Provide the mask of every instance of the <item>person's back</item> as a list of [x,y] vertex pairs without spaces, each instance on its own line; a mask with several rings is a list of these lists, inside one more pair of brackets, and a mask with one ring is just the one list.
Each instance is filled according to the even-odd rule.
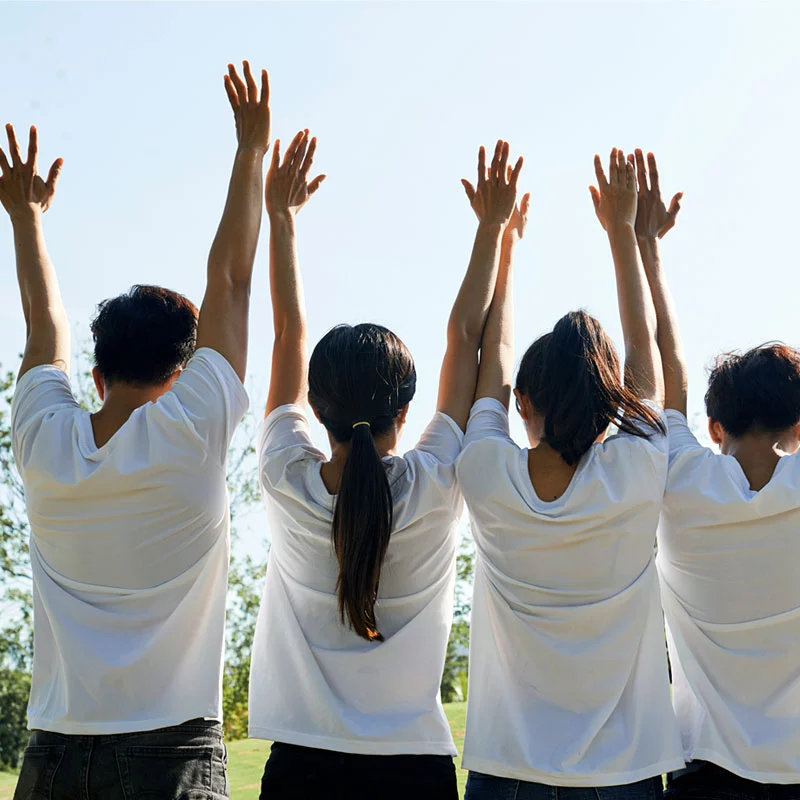
[[219,664],[207,654],[222,653],[227,575],[229,514],[225,474],[226,453],[231,434],[248,405],[243,386],[227,361],[213,350],[204,349],[194,355],[170,390],[154,401],[138,408],[106,444],[96,447],[90,414],[74,400],[66,374],[54,367],[35,367],[21,378],[14,396],[12,423],[16,461],[23,479],[30,522],[36,625],[33,686],[29,711],[29,726],[63,733],[102,734],[163,727],[201,716],[218,719],[220,712]]
[[[281,162],[277,146],[267,180],[266,202],[271,224],[271,285],[275,340],[266,415],[257,443],[261,483],[270,524],[271,550],[254,642],[250,676],[250,735],[274,741],[262,778],[261,797],[273,799],[323,796],[351,800],[396,799],[455,800],[458,795],[453,756],[457,753],[439,696],[452,616],[457,529],[462,503],[455,479],[455,465],[475,387],[480,340],[498,270],[503,234],[513,215],[517,178],[523,161],[507,171],[508,145],[498,141],[488,175],[481,147],[475,207],[481,219],[468,269],[450,317],[436,412],[416,448],[401,457],[395,452],[416,387],[416,368],[407,347],[391,330],[375,324],[337,325],[322,338],[307,361],[305,346],[307,335],[301,281],[295,253],[295,215],[320,184],[323,176],[306,182],[317,141],[300,131]],[[326,430],[331,448],[330,459],[313,444],[305,409],[307,402]]]
[[672,662],[675,704],[688,761],[712,763],[740,777],[763,784],[800,784],[800,581],[796,578],[800,557],[800,379],[800,353],[777,344],[722,359],[711,375],[706,400],[711,435],[722,451],[718,454],[699,444],[681,411],[669,410],[670,465],[659,544],[658,561]]
[[12,407],[13,450],[24,486],[29,521],[34,604],[34,660],[28,720],[31,731],[14,797],[183,797],[197,793],[217,799],[228,795],[221,721],[221,690],[230,523],[225,464],[231,437],[248,404],[242,383],[246,367],[249,290],[261,215],[261,166],[270,131],[267,75],[262,73],[261,98],[246,62],[244,83],[230,64],[225,84],[236,116],[238,145],[225,211],[209,257],[206,293],[200,313],[185,297],[160,287],[135,285],[128,293],[102,303],[92,325],[95,364],[92,375],[103,407],[91,414],[80,407],[71,391],[69,329],[54,270],[45,249],[41,216],[53,198],[60,161],[55,163],[46,182],[36,175],[36,131],[32,128],[28,161],[23,164],[12,128],[8,128],[12,167],[0,150],[0,199],[12,218],[27,340]]
[[[510,437],[508,412],[513,364],[513,340],[510,253],[504,260],[482,342],[480,374],[456,475],[470,513],[477,552],[471,622],[469,697],[463,763],[469,770],[467,800],[502,797],[608,797],[651,798],[661,793],[661,772],[683,766],[677,724],[672,710],[654,548],[667,467],[666,426],[660,404],[661,372],[656,342],[655,315],[637,253],[634,223],[638,206],[634,168],[615,148],[608,182],[596,157],[595,166],[600,188],[592,190],[598,217],[608,233],[615,264],[618,299],[626,347],[625,382],[613,344],[599,323],[584,311],[570,313],[530,346],[520,362],[514,393],[531,448],[519,448]],[[612,423],[619,433],[605,438]]]

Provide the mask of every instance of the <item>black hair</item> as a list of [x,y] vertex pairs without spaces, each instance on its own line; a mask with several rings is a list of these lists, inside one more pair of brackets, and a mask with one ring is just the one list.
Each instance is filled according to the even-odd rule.
[[157,286],[135,285],[125,294],[100,302],[96,316],[91,324],[94,346],[94,361],[107,384],[121,382],[145,386],[156,386],[165,383],[174,372],[186,364],[195,351],[198,313],[196,307],[185,297],[175,292]]
[[343,623],[347,620],[356,633],[367,640],[384,640],[377,627],[375,611],[381,568],[388,546],[393,523],[393,499],[385,468],[373,439],[388,432],[403,409],[415,395],[416,375],[413,359],[403,342],[388,329],[374,324],[355,325],[339,325],[327,333],[313,350],[309,366],[309,402],[325,427],[338,443],[352,442],[341,477],[332,524],[332,540],[339,567],[337,587],[340,617]]
[[648,438],[658,430],[664,432],[664,426],[656,412],[642,401],[629,386],[623,385],[618,357],[612,342],[598,321],[583,310],[569,313],[559,320],[552,331],[533,342],[523,357],[517,374],[516,389],[530,400],[532,407],[544,418],[544,441],[559,453],[567,464],[575,465],[613,421],[623,432]]
[[751,432],[780,432],[800,423],[800,352],[782,343],[768,343],[752,349],[742,354],[730,353],[720,356],[710,374],[705,400],[707,415],[719,423],[728,434],[735,437]]

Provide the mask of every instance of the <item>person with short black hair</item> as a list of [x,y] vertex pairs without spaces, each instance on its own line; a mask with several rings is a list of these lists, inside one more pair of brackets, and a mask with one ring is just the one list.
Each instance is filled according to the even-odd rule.
[[596,187],[592,187],[595,211],[609,238],[616,274],[616,287],[625,346],[624,378],[613,343],[598,321],[584,311],[570,312],[530,345],[519,367],[514,393],[531,447],[521,449],[510,436],[509,414],[514,358],[512,275],[513,250],[525,230],[525,214],[517,215],[507,229],[494,296],[482,340],[479,378],[456,474],[470,513],[477,552],[471,622],[469,690],[463,764],[469,771],[466,800],[573,798],[649,800],[661,795],[661,773],[683,765],[676,720],[672,710],[654,548],[667,467],[666,427],[661,406],[661,370],[656,341],[655,314],[637,252],[634,224],[637,202],[634,171],[616,147],[611,154],[608,177],[595,156]]
[[687,370],[674,306],[660,258],[659,240],[674,223],[682,195],[675,195],[668,211],[662,200],[655,156],[635,151],[641,201],[636,231],[658,318],[658,341],[663,363],[670,463],[658,543],[658,559],[673,679],[673,703],[679,721],[687,767],[668,776],[666,796],[673,798],[800,799],[800,547],[800,351],[778,342],[720,356],[710,373],[705,400],[709,434],[720,453],[699,444],[687,421]]
[[22,160],[12,126],[8,126],[10,162],[0,150],[0,200],[12,219],[27,339],[12,406],[13,451],[24,485],[31,530],[30,545],[34,602],[34,661],[28,719],[31,730],[14,798],[79,796],[94,800],[122,797],[227,797],[226,757],[221,728],[221,691],[229,538],[226,460],[230,440],[249,403],[244,387],[250,283],[262,212],[263,159],[271,138],[268,77],[263,71],[261,93],[246,61],[243,80],[231,64],[224,84],[235,115],[238,143],[226,206],[209,258],[206,293],[200,313],[186,297],[158,286],[135,286],[123,295],[101,302],[92,325],[95,362],[93,377],[103,407],[93,414],[79,407],[69,384],[69,329],[54,269],[45,247],[41,216],[52,201],[62,160],[56,161],[46,182],[36,173],[37,132],[32,128],[27,161]]

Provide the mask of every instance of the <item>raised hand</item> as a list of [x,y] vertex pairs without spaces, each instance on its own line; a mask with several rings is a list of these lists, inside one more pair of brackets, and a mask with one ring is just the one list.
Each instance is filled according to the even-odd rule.
[[[638,182],[638,207],[635,225],[637,237],[644,238],[661,238],[675,225],[676,217],[679,211],[683,193],[679,192],[674,195],[668,210],[662,199],[659,182],[659,176],[655,157],[652,152],[647,154],[647,168],[642,150],[637,148],[635,152],[635,163]],[[628,159],[629,163],[634,163],[634,156],[629,154]],[[649,188],[648,185],[648,166],[649,168]]]
[[595,155],[594,164],[598,186],[589,187],[595,210],[600,223],[607,232],[612,228],[624,225],[635,226],[637,210],[637,192],[635,171],[632,162],[626,162],[624,151],[614,147],[611,151],[608,180],[606,178],[599,155]]
[[275,142],[271,164],[267,175],[265,197],[268,214],[288,214],[295,216],[326,178],[324,174],[318,176],[309,182],[308,175],[316,149],[316,138],[309,139],[309,131],[305,130],[297,133],[289,146],[281,164],[280,139]]
[[[504,232],[506,238],[512,237],[517,240],[522,239],[526,230],[530,205],[530,193],[525,193],[521,199],[520,203],[516,205]],[[510,165],[506,168],[509,182],[512,174],[512,169]]]
[[9,123],[6,127],[11,164],[1,148],[0,151],[0,202],[12,218],[19,212],[36,208],[43,212],[50,207],[55,193],[57,181],[63,164],[63,159],[59,158],[51,165],[46,182],[37,172],[38,136],[36,128],[32,126],[30,132],[27,161],[23,162],[13,126]]
[[228,73],[224,77],[224,84],[235,118],[237,138],[240,149],[253,149],[264,153],[268,150],[271,140],[271,113],[269,105],[270,92],[268,74],[266,70],[261,71],[261,94],[259,99],[259,92],[248,61],[243,61],[244,81],[238,74],[233,64],[228,64]]
[[517,181],[524,162],[520,156],[512,170],[508,164],[509,144],[502,140],[498,140],[490,167],[486,170],[486,151],[482,145],[479,150],[477,186],[473,186],[468,180],[462,178],[462,184],[472,207],[480,221],[489,224],[498,224],[506,227],[514,215],[516,204]]

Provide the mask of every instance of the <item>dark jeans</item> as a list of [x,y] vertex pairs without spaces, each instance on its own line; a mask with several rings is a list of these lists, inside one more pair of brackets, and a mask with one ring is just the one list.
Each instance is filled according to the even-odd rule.
[[308,748],[275,742],[266,764],[261,787],[261,800],[372,800],[458,800],[457,783],[454,763],[450,756],[428,755],[363,755]]
[[660,776],[630,784],[596,787],[563,787],[492,776],[470,771],[464,800],[659,800],[662,796],[662,781]]
[[709,762],[693,760],[686,770],[667,775],[667,786],[664,797],[668,800],[700,800],[706,798],[711,800],[800,800],[800,784],[769,784],[759,783],[739,776]]
[[221,800],[228,797],[226,770],[227,754],[222,739],[222,728],[219,722],[196,719],[180,725],[149,731],[109,735],[70,735],[34,730],[25,751],[14,800],[179,800]]

